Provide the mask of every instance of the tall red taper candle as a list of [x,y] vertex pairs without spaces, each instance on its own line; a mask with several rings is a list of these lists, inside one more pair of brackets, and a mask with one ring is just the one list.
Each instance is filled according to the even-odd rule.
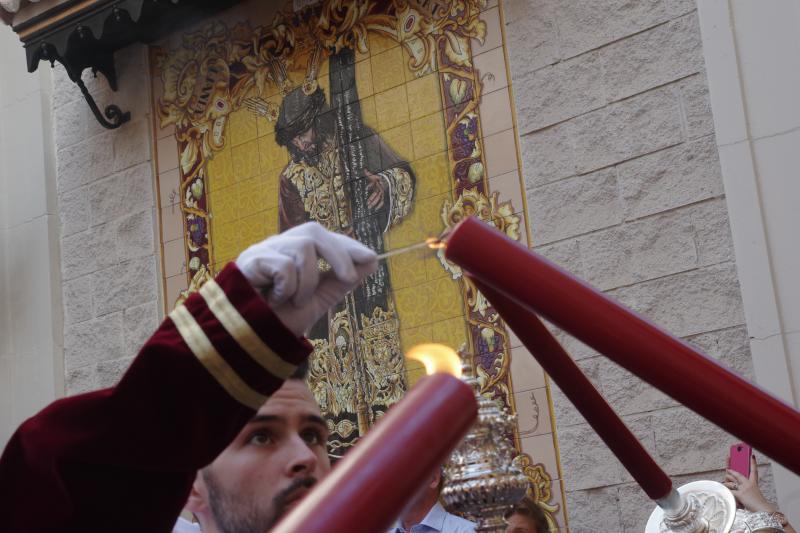
[[461,222],[447,238],[446,257],[475,277],[545,318],[699,414],[753,446],[800,475],[800,412],[753,385],[677,338],[667,333],[550,262],[476,219],[470,218]]
[[650,455],[536,315],[480,281],[472,278],[476,286],[487,298],[506,323],[519,338],[553,380],[652,500],[664,499],[670,492],[672,487],[671,480]]
[[279,522],[271,533],[383,533],[388,529],[414,494],[446,459],[469,429],[477,415],[477,405],[472,388],[454,376],[439,373],[421,378],[403,400],[391,408],[365,437],[301,503]]

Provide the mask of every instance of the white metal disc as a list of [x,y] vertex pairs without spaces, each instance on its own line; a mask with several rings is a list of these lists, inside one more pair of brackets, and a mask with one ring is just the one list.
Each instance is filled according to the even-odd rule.
[[[709,521],[711,528],[707,533],[729,533],[735,519],[736,503],[732,492],[722,484],[715,481],[702,480],[689,483],[680,487],[676,490],[684,497],[694,493],[704,503],[703,516]],[[645,529],[645,533],[662,533],[661,526],[665,512],[657,506],[650,516]]]

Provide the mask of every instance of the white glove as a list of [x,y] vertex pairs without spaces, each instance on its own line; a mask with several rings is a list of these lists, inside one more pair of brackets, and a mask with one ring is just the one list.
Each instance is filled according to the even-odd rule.
[[[246,249],[236,260],[236,265],[251,284],[265,295],[279,319],[296,335],[301,336],[332,307],[377,269],[376,253],[357,241],[346,236],[328,231],[316,222],[308,222],[267,239]],[[321,257],[332,267],[330,271],[320,274],[318,262]]]

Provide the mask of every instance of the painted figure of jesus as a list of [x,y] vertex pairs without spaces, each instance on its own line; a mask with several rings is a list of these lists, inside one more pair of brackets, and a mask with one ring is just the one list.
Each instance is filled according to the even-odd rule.
[[[331,105],[321,88],[298,87],[286,95],[282,103],[276,127],[276,142],[288,150],[291,159],[280,175],[279,219],[281,231],[311,220],[321,223],[328,229],[354,237],[379,253],[384,252],[384,234],[407,217],[412,207],[416,178],[411,165],[391,149],[376,132],[361,122],[359,103],[355,91],[354,65],[346,56],[353,51],[347,50],[331,57]],[[316,348],[309,375],[310,385],[332,426],[331,453],[339,455],[372,425],[388,406],[400,399],[405,389],[403,359],[399,342],[399,323],[392,298],[388,269],[384,260],[373,275],[343,303],[313,327],[309,335]]]
[[[323,90],[319,88],[309,96],[305,94],[302,87],[297,87],[283,99],[276,129],[276,141],[290,152],[291,160],[281,174],[279,211],[281,231],[311,220],[316,220],[330,229],[353,236],[354,232],[351,207],[346,191],[335,134],[336,123],[334,114],[327,104]],[[373,217],[384,233],[392,226],[400,222],[410,211],[414,194],[415,176],[411,166],[392,150],[374,131],[364,125],[365,133],[363,140],[367,161],[363,170],[368,196],[369,216]]]

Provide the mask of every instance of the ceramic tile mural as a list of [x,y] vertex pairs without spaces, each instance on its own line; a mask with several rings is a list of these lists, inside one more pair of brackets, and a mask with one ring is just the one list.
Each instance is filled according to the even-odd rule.
[[[252,243],[309,220],[354,237],[382,253],[441,234],[464,216],[475,214],[519,241],[528,242],[509,79],[504,51],[500,8],[483,0],[401,0],[342,3],[333,0],[268,3],[253,0],[152,46],[151,63],[161,222],[163,280],[167,307],[173,307]],[[368,281],[311,330],[315,351],[310,367],[309,383],[331,428],[331,454],[344,454],[422,374],[421,366],[404,360],[403,352],[419,342],[442,342],[472,354],[483,392],[521,416],[513,440],[532,483],[533,494],[550,512],[554,525],[565,526],[547,384],[541,369],[508,331],[485,299],[435,250],[418,250],[388,258]]]

